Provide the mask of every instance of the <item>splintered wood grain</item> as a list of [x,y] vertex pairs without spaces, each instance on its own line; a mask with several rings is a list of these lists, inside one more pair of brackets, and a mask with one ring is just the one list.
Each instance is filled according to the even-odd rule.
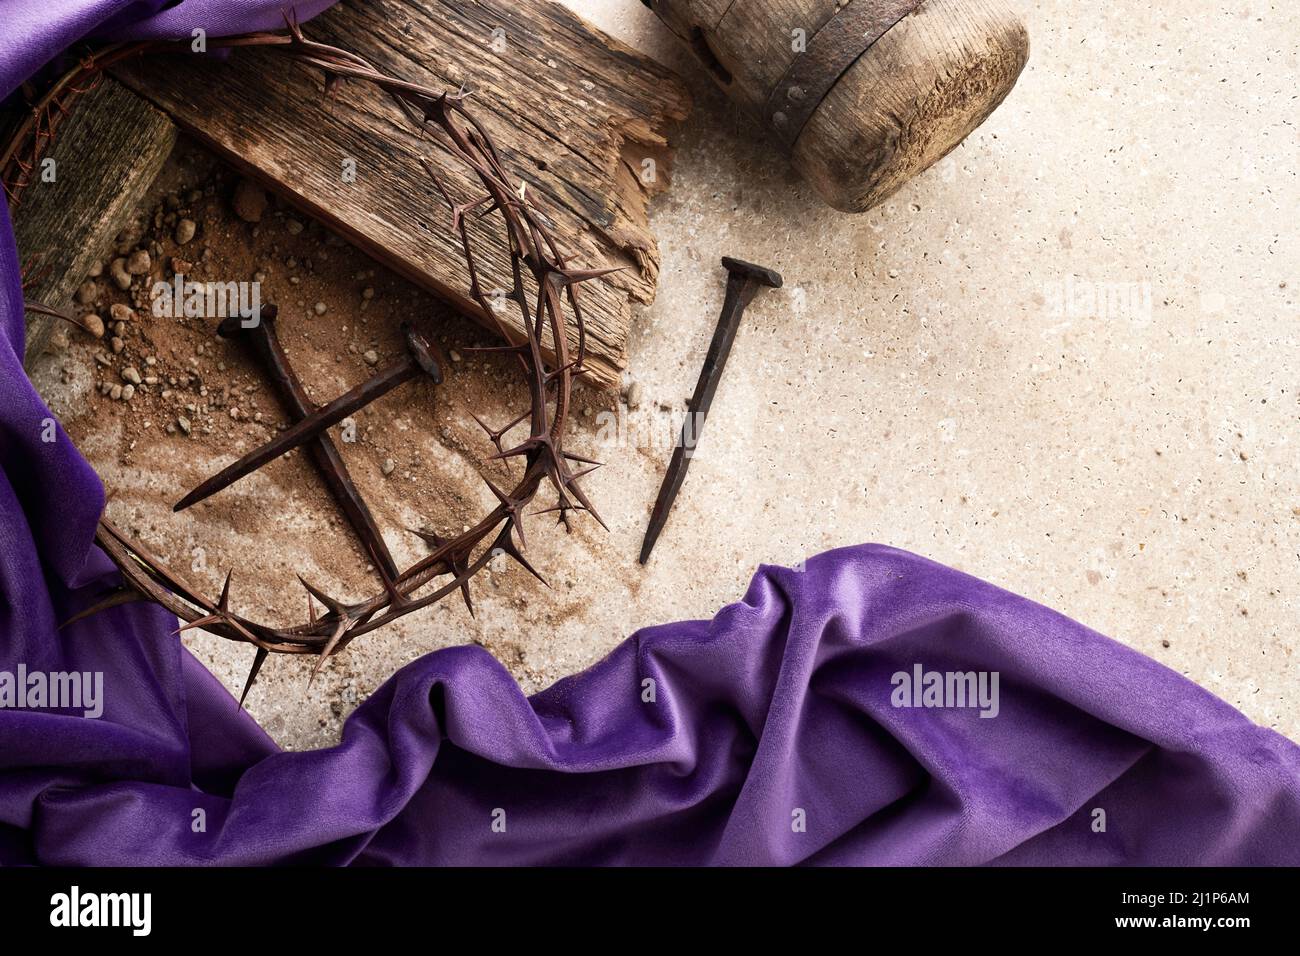
[[[12,212],[16,241],[26,275],[32,280],[23,291],[28,300],[57,308],[73,308],[73,295],[94,262],[100,262],[148,189],[175,143],[177,129],[168,117],[123,86],[106,77],[78,101],[74,110],[60,125],[58,135],[42,158],[54,160],[52,181],[41,177],[42,168],[35,169]],[[34,315],[28,320],[25,360],[28,365],[44,350],[57,319]],[[89,311],[85,306],[75,306],[74,311]]]
[[[667,126],[688,114],[690,97],[675,75],[548,0],[374,0],[364,3],[346,0],[304,26],[309,37],[356,52],[386,72],[437,88],[473,90],[470,106],[497,143],[509,170],[527,183],[536,204],[554,223],[564,251],[579,268],[626,267],[623,271],[583,286],[588,338],[588,378],[603,387],[615,386],[625,362],[625,346],[632,304],[653,301],[660,257],[645,214],[648,198],[666,184]],[[178,123],[243,171],[259,179],[390,267],[486,323],[468,294],[469,277],[459,244],[450,232],[447,207],[417,162],[427,156],[460,202],[482,195],[468,170],[437,143],[416,134],[391,100],[366,84],[346,83],[332,102],[323,100],[321,75],[273,52],[243,48],[223,62],[176,56],[143,58],[117,70],[121,79],[173,116]],[[508,258],[498,216],[472,224],[472,235],[484,253],[485,288],[509,288]],[[504,309],[499,316],[522,337],[518,315]],[[344,162],[355,162],[355,182],[344,181]],[[653,176],[641,160],[654,158]]]

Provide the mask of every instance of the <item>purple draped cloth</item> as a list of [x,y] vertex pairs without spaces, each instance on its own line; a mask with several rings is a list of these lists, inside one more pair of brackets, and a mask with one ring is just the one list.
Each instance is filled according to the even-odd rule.
[[[401,669],[348,719],[341,746],[308,753],[282,753],[170,632],[176,621],[156,607],[120,607],[60,631],[56,626],[117,574],[92,541],[103,498],[101,483],[64,434],[42,442],[47,411],[22,371],[23,320],[17,260],[6,211],[0,213],[0,670],[103,672],[103,716],[39,709],[0,708],[0,862],[71,864],[461,863],[1188,864],[1300,863],[1300,749],[1158,663],[1027,600],[910,554],[875,545],[844,549],[813,558],[803,571],[763,567],[742,599],[712,619],[642,629],[596,666],[528,699],[487,651],[469,646],[435,652]],[[141,0],[4,0],[0,5],[0,91],[7,93],[81,35],[184,36],[196,25],[213,34],[278,25],[280,3],[191,0],[164,12]],[[898,678],[921,671],[998,674],[996,708],[902,706]]]

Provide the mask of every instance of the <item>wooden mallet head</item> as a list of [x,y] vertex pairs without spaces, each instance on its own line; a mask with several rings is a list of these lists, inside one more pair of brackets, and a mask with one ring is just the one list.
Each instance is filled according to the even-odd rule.
[[877,205],[908,180],[943,157],[991,114],[1012,88],[1028,58],[1028,37],[1023,23],[1004,0],[643,0],[693,51],[721,87],[771,129],[790,156],[792,164],[833,208],[858,213]]

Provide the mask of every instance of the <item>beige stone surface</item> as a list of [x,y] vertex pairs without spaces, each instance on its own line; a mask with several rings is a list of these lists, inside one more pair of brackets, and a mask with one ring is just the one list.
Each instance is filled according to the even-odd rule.
[[[477,619],[453,603],[353,645],[308,689],[305,661],[272,659],[249,707],[283,745],[299,749],[333,742],[347,713],[399,666],[430,650],[475,639],[497,654],[530,692],[595,662],[638,626],[711,615],[741,594],[760,562],[792,563],[828,548],[872,541],[909,549],[1051,606],[1165,663],[1267,725],[1300,740],[1296,626],[1300,610],[1300,337],[1296,99],[1300,10],[1282,2],[1143,4],[1020,3],[1032,36],[1031,63],[1007,102],[963,146],[876,211],[855,218],[828,210],[792,175],[759,128],[736,116],[650,12],[631,0],[575,0],[573,6],[608,31],[681,69],[697,93],[697,110],[681,131],[672,187],[654,210],[664,261],[658,301],[637,319],[629,368],[644,397],[619,438],[603,416],[625,414],[611,399],[588,396],[573,441],[609,463],[585,483],[612,528],[607,534],[589,522],[571,537],[535,521],[529,555],[554,578],[549,591],[511,570],[476,584]],[[672,439],[672,414],[684,409],[721,304],[724,253],[780,269],[787,286],[754,302],[740,333],[692,472],[648,568],[635,559]],[[200,635],[186,642],[233,690],[240,687],[251,653]]]
[[[740,256],[781,270],[787,288],[756,301],[740,334],[689,480],[648,568],[634,567],[641,534],[667,458],[666,426],[627,429],[647,448],[600,448],[608,463],[589,483],[612,528],[594,553],[560,535],[538,535],[542,561],[576,584],[552,594],[536,588],[528,608],[487,602],[472,630],[522,656],[535,676],[522,681],[530,692],[596,661],[636,627],[711,614],[740,595],[760,562],[790,563],[828,548],[873,540],[918,552],[1051,606],[1169,665],[1266,725],[1300,740],[1300,482],[1300,249],[1296,226],[1300,189],[1295,101],[1300,11],[1288,4],[1193,1],[1177,5],[1021,3],[1034,46],[1029,66],[1008,101],[963,146],[876,211],[855,218],[828,210],[794,177],[758,127],[736,116],[649,11],[627,0],[572,3],[598,25],[680,69],[697,93],[697,110],[682,130],[673,185],[653,217],[665,258],[658,301],[640,317],[631,348],[631,372],[645,394],[634,420],[689,396],[722,299],[721,254]],[[296,666],[274,668],[288,687],[254,709],[288,746],[318,744],[335,733],[334,682],[362,695],[417,651],[467,638],[462,612],[449,608],[429,636],[357,645],[308,695]],[[207,641],[198,648],[234,687],[246,657]]]

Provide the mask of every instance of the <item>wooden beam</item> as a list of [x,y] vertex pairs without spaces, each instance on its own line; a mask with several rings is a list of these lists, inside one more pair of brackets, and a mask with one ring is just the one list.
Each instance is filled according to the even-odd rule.
[[[88,311],[72,304],[74,294],[94,263],[102,263],[118,234],[133,215],[173,147],[178,130],[167,116],[109,77],[102,77],[96,87],[85,94],[58,128],[58,135],[41,159],[53,159],[53,167],[36,167],[12,212],[17,245],[26,276],[31,279],[24,292],[27,299],[57,308]],[[25,361],[28,365],[45,349],[57,319],[33,315],[28,319]],[[52,178],[41,175],[49,168]]]
[[[584,268],[626,267],[624,271],[584,286],[589,379],[604,387],[616,386],[625,363],[625,347],[632,305],[653,300],[660,256],[647,219],[647,201],[666,181],[668,154],[665,127],[689,111],[689,95],[675,75],[548,0],[345,0],[303,27],[309,37],[355,51],[380,69],[437,88],[473,90],[471,107],[500,147],[510,171],[525,181],[540,207],[552,218],[572,264]],[[485,320],[468,296],[467,270],[444,203],[417,162],[424,155],[443,173],[458,201],[481,195],[471,174],[435,142],[419,138],[389,98],[362,83],[345,84],[334,101],[325,101],[320,75],[266,50],[242,49],[223,62],[187,57],[145,57],[115,71],[123,81],[158,105],[207,146],[382,262],[471,316]],[[485,288],[509,288],[508,259],[497,216],[473,225],[473,233],[488,254],[484,260]],[[505,309],[501,317],[522,335],[517,314]],[[341,175],[347,162],[355,163],[355,182]]]

